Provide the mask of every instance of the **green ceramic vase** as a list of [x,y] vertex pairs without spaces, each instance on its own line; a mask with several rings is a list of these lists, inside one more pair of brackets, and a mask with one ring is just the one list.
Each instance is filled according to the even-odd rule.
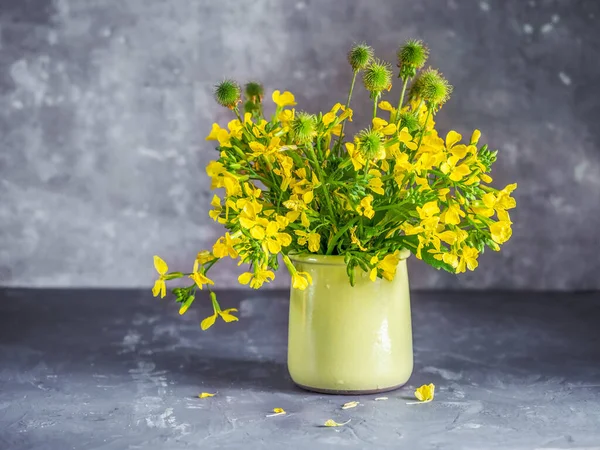
[[407,382],[413,370],[413,354],[409,287],[406,258],[411,254],[407,250],[401,254],[396,276],[393,281],[378,279],[373,283],[366,273],[357,268],[355,286],[351,287],[342,256],[302,255],[291,257],[297,270],[310,273],[314,283],[305,290],[291,288],[290,301],[288,354],[288,369],[293,380],[299,387],[318,392],[340,394],[361,394],[383,392],[399,388]]

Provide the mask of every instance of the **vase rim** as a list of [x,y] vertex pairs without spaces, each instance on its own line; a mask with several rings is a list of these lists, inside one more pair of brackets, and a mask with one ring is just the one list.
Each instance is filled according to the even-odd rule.
[[[292,261],[299,262],[309,263],[321,265],[330,265],[334,266],[345,265],[345,261],[344,260],[345,256],[341,255],[325,255],[319,254],[301,253],[296,254],[290,254],[288,255]],[[400,252],[400,261],[405,260],[412,254],[408,249],[401,249]]]

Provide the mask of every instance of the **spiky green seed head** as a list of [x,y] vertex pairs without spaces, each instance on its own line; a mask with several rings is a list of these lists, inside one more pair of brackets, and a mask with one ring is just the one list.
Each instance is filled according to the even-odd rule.
[[421,81],[421,96],[426,102],[435,107],[441,106],[450,98],[453,88],[445,78],[437,70],[429,68],[422,73],[420,77]]
[[349,52],[347,56],[349,63],[354,71],[362,70],[366,68],[371,61],[373,57],[373,49],[369,46],[363,43],[359,44],[356,44]]
[[391,88],[392,71],[389,63],[376,59],[375,59],[365,68],[363,76],[363,83],[366,89],[373,94],[380,94],[383,90]]
[[411,133],[417,130],[420,126],[418,118],[411,112],[402,112],[400,115],[399,127],[397,128],[400,130],[406,127]]
[[264,94],[264,89],[262,85],[260,83],[256,82],[250,82],[245,85],[245,92],[247,97],[250,98],[257,98],[262,99]]
[[296,116],[291,125],[291,129],[294,137],[297,142],[302,144],[306,144],[312,141],[316,135],[317,123],[316,117],[312,114],[304,112],[299,112]]
[[235,81],[231,80],[225,80],[215,86],[214,95],[216,101],[221,105],[228,108],[233,109],[241,100],[241,88]]
[[449,98],[452,92],[453,88],[448,82],[436,69],[428,68],[419,75],[411,87],[409,94],[411,99],[422,99],[431,106],[436,107],[442,106]]
[[244,103],[244,112],[253,114],[255,112],[259,111],[259,106],[252,101],[250,100],[249,100]]
[[377,131],[370,128],[360,131],[357,137],[359,151],[366,159],[372,160],[382,153],[384,149],[384,136],[378,131]]
[[425,63],[429,55],[429,50],[421,40],[417,40],[411,39],[398,49],[397,55],[398,61],[398,67],[408,66],[413,67],[416,69],[420,69]]

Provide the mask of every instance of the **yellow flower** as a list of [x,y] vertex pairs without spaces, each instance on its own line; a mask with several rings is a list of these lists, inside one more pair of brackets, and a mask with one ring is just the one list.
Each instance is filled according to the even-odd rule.
[[202,265],[215,259],[215,256],[210,252],[206,250],[203,250],[197,253],[196,259],[198,263]]
[[282,93],[278,90],[275,90],[272,95],[272,99],[275,104],[280,108],[287,106],[292,106],[296,105],[295,99],[294,95],[290,92],[286,91]]
[[209,285],[207,284],[214,285],[214,282],[210,279],[202,272],[198,271],[199,265],[199,261],[196,259],[194,263],[192,274],[188,276],[196,283],[196,284],[201,291],[204,284]]
[[386,136],[392,135],[397,132],[396,125],[392,123],[393,124],[388,124],[388,122],[383,119],[377,117],[372,119],[373,129],[377,130]]
[[416,150],[417,148],[417,143],[413,142],[413,138],[409,132],[407,127],[405,127],[400,130],[399,135],[399,141],[405,145],[408,149],[412,150]]
[[241,194],[241,187],[239,182],[235,176],[227,171],[222,164],[216,161],[212,161],[206,166],[206,171],[209,177],[211,177],[211,189],[220,188],[224,187],[226,191],[227,196],[235,196]]
[[471,145],[476,145],[478,142],[480,138],[481,134],[480,130],[477,129],[473,131],[470,142]]
[[260,288],[264,283],[272,281],[275,277],[274,273],[270,270],[263,267],[256,266],[254,273],[248,272],[241,274],[238,278],[238,282],[244,285],[249,284],[251,288],[256,289]]
[[415,207],[421,219],[426,219],[437,215],[440,211],[437,200],[436,200],[425,203],[422,207]]
[[294,120],[295,116],[295,109],[290,109],[292,110],[282,110],[277,117],[282,124],[282,125],[287,126],[290,122]]
[[343,426],[349,423],[351,421],[349,420],[347,421],[342,423],[338,423],[331,419],[328,419],[324,424],[325,427],[338,427]]
[[218,222],[221,223],[225,223],[227,219],[223,218],[220,218],[220,214],[221,214],[223,209],[221,203],[221,199],[216,195],[214,195],[212,201],[211,200],[211,205],[214,209],[210,211],[209,210],[209,215],[213,220]]
[[415,397],[421,402],[431,402],[434,398],[435,385],[432,382],[428,385],[423,385],[415,390]]
[[349,155],[355,171],[359,171],[364,166],[366,162],[363,155],[358,151],[353,143],[345,143],[346,148]]
[[255,157],[270,155],[279,151],[281,147],[280,144],[281,138],[275,136],[270,139],[268,146],[265,145],[257,141],[253,141],[249,143],[249,146],[253,152],[251,155]]
[[360,214],[370,219],[374,218],[375,212],[372,206],[373,196],[371,195],[366,195],[361,201],[358,207],[357,208],[357,212]]
[[509,195],[517,188],[517,184],[513,183],[506,186],[505,188],[498,192],[497,198],[494,207],[497,211],[500,210],[504,210],[511,209],[516,207],[516,200]]
[[231,237],[229,233],[225,233],[225,236],[220,237],[214,245],[213,248],[213,255],[218,258],[222,258],[228,256],[233,259],[238,258],[238,251],[233,247],[239,243],[239,239]]
[[320,234],[313,232],[308,233],[304,231],[300,230],[296,230],[294,233],[299,236],[298,243],[300,245],[306,245],[308,242],[308,247],[309,251],[317,253],[320,249],[321,238]]
[[369,174],[373,176],[368,183],[368,188],[374,192],[380,195],[386,194],[383,188],[384,185],[381,179],[381,173],[377,170],[373,169],[369,171]]
[[292,287],[300,290],[304,290],[310,285],[312,285],[312,279],[311,275],[307,272],[296,272],[291,274],[292,280]]
[[[263,247],[266,253],[267,248],[270,253],[275,254],[279,253],[283,247],[287,247],[292,243],[292,239],[290,235],[286,233],[279,233],[280,225],[277,221],[270,221],[265,229]],[[259,227],[255,227],[255,229]]]
[[451,155],[446,162],[441,164],[440,169],[444,174],[448,174],[451,181],[459,181],[471,173],[471,171],[468,164],[464,163],[462,164],[458,164],[459,161],[465,157],[468,152],[476,151],[475,147],[468,147],[462,144],[458,144],[463,137],[455,131],[451,130],[446,137],[446,147]]
[[380,101],[380,102],[378,105],[379,109],[384,110],[382,111],[395,112],[396,110],[396,109],[392,107],[392,105],[387,101]]
[[386,280],[391,281],[394,279],[399,261],[400,262],[399,251],[395,251],[394,253],[386,255],[381,262],[377,256],[373,256],[370,261],[371,265],[376,265],[371,270],[369,275],[371,280],[375,281],[377,277],[377,272],[379,268],[382,272],[382,275]]
[[477,259],[479,255],[479,251],[475,248],[469,247],[465,245],[461,249],[461,253],[458,264],[456,267],[456,273],[460,273],[465,272],[467,268],[472,271],[476,269],[478,265]]
[[202,399],[212,397],[216,395],[216,394],[209,393],[205,392],[203,392],[197,396]]
[[215,322],[218,316],[222,318],[227,323],[240,320],[236,317],[230,313],[239,311],[235,308],[230,308],[222,311],[220,310],[216,311],[213,315],[206,318],[201,322],[201,330],[205,330],[211,327]]
[[154,258],[154,266],[160,277],[156,281],[152,290],[154,298],[160,295],[163,299],[166,295],[166,289],[165,276],[169,269],[167,264],[159,256],[155,255]]
[[456,225],[460,224],[461,217],[465,217],[465,212],[461,210],[460,205],[455,202],[449,202],[448,208],[441,214],[440,219],[443,223],[448,224]]
[[206,318],[201,322],[201,329],[205,330],[211,327],[215,322],[217,317],[220,317],[227,323],[235,321],[238,321],[238,318],[230,313],[237,312],[237,308],[230,308],[222,311],[217,301],[216,296],[214,292],[210,292],[210,296],[213,307],[214,313],[213,315]]
[[512,235],[511,222],[501,220],[490,225],[489,227],[492,239],[498,244],[502,244],[509,240]]
[[216,140],[218,141],[221,147],[231,147],[230,138],[230,134],[226,129],[222,128],[215,122],[212,126],[211,132],[209,134],[206,138],[207,141]]

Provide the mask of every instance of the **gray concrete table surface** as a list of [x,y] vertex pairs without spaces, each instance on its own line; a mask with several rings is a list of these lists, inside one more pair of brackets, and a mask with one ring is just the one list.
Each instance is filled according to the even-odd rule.
[[[240,322],[226,324],[221,321],[204,333],[198,323],[211,312],[208,301],[198,301],[185,316],[179,316],[172,299],[156,300],[148,292],[115,290],[38,290],[0,289],[0,450],[134,449],[155,450],[223,448],[395,448],[418,449],[600,449],[600,293],[569,294],[461,292],[412,293],[415,366],[413,375],[405,388],[386,394],[388,401],[374,401],[375,396],[331,396],[304,392],[293,385],[286,369],[287,292],[234,291],[220,293],[222,307],[239,307]],[[436,384],[436,397],[432,403],[409,405],[416,386],[432,382]],[[328,419],[351,422],[340,429],[320,426]],[[287,416],[266,417],[276,406],[286,409]],[[360,406],[342,411],[341,404],[355,399]],[[198,399],[199,392],[217,392],[214,398]]]

